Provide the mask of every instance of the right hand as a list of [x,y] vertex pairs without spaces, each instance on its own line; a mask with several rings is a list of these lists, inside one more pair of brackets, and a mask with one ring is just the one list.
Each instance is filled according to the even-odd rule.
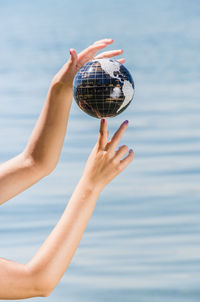
[[[134,152],[125,145],[120,147],[116,150],[117,146],[119,143],[128,125],[128,121],[124,122],[115,133],[110,141],[108,141],[107,121],[104,119],[102,119],[100,125],[99,137],[97,143],[91,153],[88,159],[83,175],[83,179],[86,184],[87,185],[94,190],[101,192],[106,185],[114,178],[119,174],[130,164],[134,157]],[[128,156],[124,157],[127,153],[128,151]]]
[[[101,50],[105,48],[109,45],[113,43],[113,39],[103,39],[95,42],[91,45],[78,54],[77,53],[74,49],[70,49],[70,57],[67,63],[66,62],[63,66],[55,76],[52,81],[52,85],[57,85],[59,84],[64,87],[68,87],[72,88],[73,80],[76,74],[81,67],[90,60],[104,58],[111,58],[122,54],[123,52],[121,49],[115,50],[106,51],[101,53],[96,56],[96,53]],[[118,60],[119,62],[124,63],[125,59],[123,58]]]

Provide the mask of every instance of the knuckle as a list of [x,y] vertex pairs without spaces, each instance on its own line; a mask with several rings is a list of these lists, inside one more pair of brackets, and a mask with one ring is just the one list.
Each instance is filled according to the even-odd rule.
[[104,133],[104,132],[101,128],[99,131],[100,136],[101,135],[105,134]]
[[120,167],[119,160],[118,160],[115,158],[113,158],[112,161],[112,166],[114,171],[118,174],[120,171]]
[[121,166],[118,164],[116,167],[116,172],[119,173],[121,172]]
[[89,44],[88,50],[92,50],[98,45],[94,43],[90,45]]
[[112,164],[114,160],[112,152],[108,152],[107,151],[106,156],[108,160],[108,162],[109,160]]
[[123,145],[122,147],[123,151],[128,152],[129,149],[127,145]]
[[113,158],[112,159],[112,163],[114,167],[117,167],[118,163],[118,161],[115,157]]

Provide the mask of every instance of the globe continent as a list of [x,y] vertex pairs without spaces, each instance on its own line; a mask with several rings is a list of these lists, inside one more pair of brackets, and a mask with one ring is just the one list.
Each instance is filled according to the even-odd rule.
[[74,80],[73,86],[73,90],[74,98],[79,107],[86,113],[94,117],[98,118],[109,117],[113,117],[119,114],[125,110],[129,105],[133,99],[134,91],[134,83],[131,75],[124,65],[119,62],[115,60],[107,59],[95,59],[85,64],[79,71],[76,76]]

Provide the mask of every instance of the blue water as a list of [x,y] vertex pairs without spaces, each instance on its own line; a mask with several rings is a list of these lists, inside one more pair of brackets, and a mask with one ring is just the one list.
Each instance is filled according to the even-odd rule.
[[[44,103],[51,79],[68,57],[69,49],[73,46],[78,52],[94,41],[108,36],[115,40],[114,48],[123,48],[127,67],[133,75],[136,87],[134,100],[126,111],[114,119],[108,120],[111,135],[124,119],[130,119],[130,124],[122,142],[135,150],[135,161],[106,188],[100,197],[97,206],[73,260],[57,288],[47,300],[51,301],[90,302],[96,301],[153,302],[196,302],[200,300],[200,113],[200,16],[200,2],[196,0],[137,1],[133,0],[82,1],[46,0],[0,0],[0,26],[1,30],[0,59],[0,162],[4,162],[22,151],[25,146]],[[97,120],[83,114],[74,103],[72,107],[67,135],[59,163],[55,171],[49,176],[0,208],[0,256],[20,262],[28,262],[48,235],[58,220],[67,203],[80,176],[88,155],[96,140],[99,124]],[[37,298],[32,301],[39,301],[44,299]]]

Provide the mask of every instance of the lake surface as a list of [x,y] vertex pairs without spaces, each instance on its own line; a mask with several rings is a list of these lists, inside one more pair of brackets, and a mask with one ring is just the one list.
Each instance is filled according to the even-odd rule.
[[[124,0],[94,1],[0,0],[0,25],[1,31],[0,64],[0,162],[4,162],[22,151],[25,146],[44,103],[51,79],[68,57],[70,47],[80,51],[94,41],[106,37],[110,37],[116,40],[112,48],[123,48],[126,61],[125,65],[133,75],[136,87],[134,100],[126,111],[116,118],[108,120],[110,135],[126,118],[131,122],[121,143],[133,148],[135,152],[135,161],[106,188],[102,194],[77,251],[68,269],[57,288],[47,300],[52,301],[88,302],[92,301],[135,302],[196,302],[200,300],[200,124],[200,16],[200,2],[193,0],[142,1]],[[83,114],[74,102],[72,107],[67,134],[59,164],[52,174],[9,202],[0,207],[0,256],[24,263],[28,262],[48,235],[60,217],[81,175],[85,163],[98,135],[99,121]],[[39,301],[44,299],[37,298],[32,300]]]

